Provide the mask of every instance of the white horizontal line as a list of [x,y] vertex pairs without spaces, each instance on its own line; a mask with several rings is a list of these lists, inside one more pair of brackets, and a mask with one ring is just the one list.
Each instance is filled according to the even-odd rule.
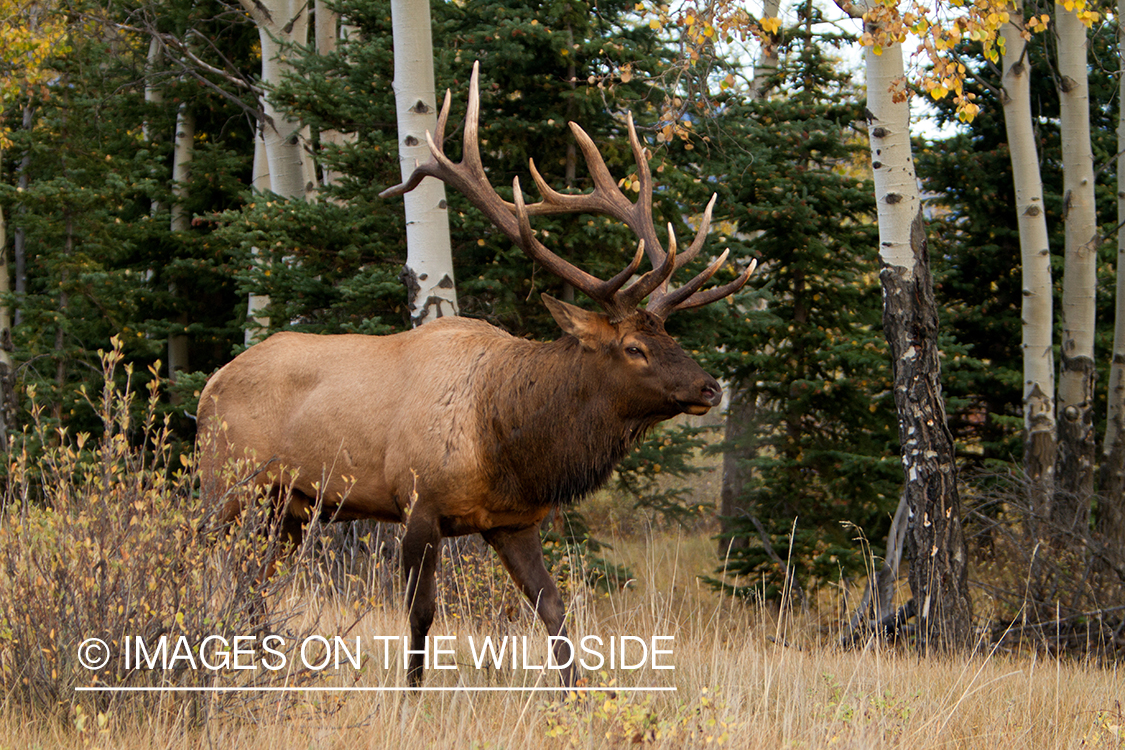
[[77,686],[74,690],[82,692],[675,692],[679,689],[675,687],[580,687],[571,688],[531,686],[527,687],[471,686],[423,686],[419,687],[377,686],[330,687],[326,686],[263,686],[259,687],[247,686],[182,687],[134,686]]

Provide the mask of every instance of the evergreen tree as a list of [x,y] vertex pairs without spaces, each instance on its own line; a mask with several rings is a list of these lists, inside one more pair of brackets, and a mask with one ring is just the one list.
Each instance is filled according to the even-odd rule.
[[776,595],[784,585],[786,563],[802,585],[862,571],[861,545],[856,543],[857,529],[873,541],[885,537],[901,480],[897,457],[896,423],[886,343],[883,337],[871,182],[860,168],[865,150],[852,125],[862,117],[862,104],[825,49],[836,41],[796,30],[784,44],[774,89],[759,100],[731,105],[720,120],[738,123],[729,130],[738,140],[716,140],[716,158],[725,165],[722,177],[741,232],[752,233],[749,245],[763,263],[761,278],[771,293],[763,317],[745,312],[726,321],[723,364],[755,403],[756,418],[744,439],[751,444],[750,480],[731,534],[745,537],[748,543],[725,554],[723,571],[740,577],[737,593]]
[[[11,301],[20,316],[12,335],[22,385],[36,384],[36,397],[51,419],[75,431],[96,431],[100,428],[80,389],[98,390],[97,349],[108,349],[111,335],[122,334],[126,355],[135,367],[134,383],[148,378],[146,369],[163,356],[168,333],[187,331],[198,346],[197,368],[209,371],[228,357],[238,324],[233,315],[230,253],[209,239],[210,224],[199,220],[189,232],[170,233],[170,149],[177,106],[190,100],[198,113],[196,160],[186,208],[196,216],[236,202],[248,175],[249,130],[238,118],[240,108],[214,87],[152,71],[147,61],[148,37],[129,29],[132,18],[111,15],[101,19],[103,33],[89,33],[87,26],[72,26],[67,47],[61,47],[52,63],[59,76],[31,97],[29,126],[12,132],[13,149],[6,153],[26,176],[26,186],[3,185],[0,195],[22,231],[25,279]],[[238,30],[211,21],[214,38],[228,42],[223,51],[232,58],[252,52],[249,44],[238,45]],[[161,75],[165,86],[163,102],[145,102],[146,75]],[[174,408],[183,437],[190,438],[192,427],[181,411],[193,408],[185,402]],[[3,174],[14,175],[16,165],[7,164]],[[190,377],[180,388],[193,388]]]
[[[700,212],[714,186],[698,180],[700,166],[689,142],[661,143],[653,134],[670,94],[656,87],[672,53],[649,27],[634,28],[630,3],[601,4],[594,15],[584,3],[562,2],[548,4],[508,2],[434,5],[437,82],[461,103],[473,60],[481,60],[481,146],[492,183],[501,195],[510,196],[513,176],[521,176],[527,201],[537,200],[527,166],[530,157],[552,187],[583,191],[591,185],[567,124],[575,120],[592,136],[615,176],[634,183],[636,168],[626,135],[623,112],[632,112],[649,147],[659,189],[655,217],[657,227],[672,221],[680,238],[693,234],[687,220]],[[305,55],[297,64],[299,73],[279,88],[278,95],[317,131],[334,130],[357,135],[350,145],[321,144],[321,163],[342,178],[329,192],[337,205],[308,207],[317,217],[317,232],[298,234],[312,219],[311,214],[298,221],[272,221],[259,211],[291,212],[299,208],[275,202],[225,216],[224,236],[247,252],[252,246],[292,260],[272,277],[248,280],[273,300],[269,318],[301,328],[325,331],[358,325],[369,332],[392,330],[407,325],[402,290],[394,281],[404,256],[401,203],[379,199],[374,194],[399,181],[391,94],[390,11],[387,2],[346,0],[339,11],[360,32],[334,55]],[[556,339],[559,330],[537,297],[542,291],[564,298],[570,293],[557,278],[541,271],[459,195],[448,193],[459,304],[463,314],[488,320],[515,334]],[[556,253],[591,273],[608,279],[632,258],[636,240],[626,229],[600,217],[535,217],[532,223],[540,238]],[[656,488],[656,475],[688,471],[685,458],[700,442],[693,436],[675,431],[661,436],[623,464],[623,487],[651,506],[676,514],[687,506],[681,494]],[[699,324],[711,311],[673,316],[668,329],[692,349],[721,345],[711,326]],[[461,110],[455,105],[446,133],[447,153],[458,159]],[[375,297],[349,293],[346,284],[366,274]],[[681,273],[687,279],[707,261],[707,254]],[[326,242],[346,241],[350,234],[355,253]],[[733,263],[718,278],[733,279]]]

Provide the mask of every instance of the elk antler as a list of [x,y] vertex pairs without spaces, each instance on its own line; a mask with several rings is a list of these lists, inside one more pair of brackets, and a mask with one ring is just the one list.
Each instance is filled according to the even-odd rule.
[[[732,282],[703,292],[699,291],[727,259],[727,250],[700,274],[678,289],[669,289],[669,277],[698,254],[705,241],[716,196],[711,197],[694,240],[684,253],[678,254],[671,224],[667,254],[661,247],[652,219],[652,180],[649,164],[630,115],[627,122],[630,144],[637,164],[640,187],[637,202],[630,201],[618,187],[593,141],[581,127],[571,121],[570,126],[583,154],[595,186],[592,193],[572,195],[559,193],[550,187],[530,159],[531,174],[543,198],[537,203],[525,205],[518,178],[513,180],[514,204],[504,200],[493,190],[481,161],[478,141],[479,123],[479,63],[474,63],[471,77],[461,163],[453,163],[443,152],[443,140],[452,96],[447,90],[434,135],[426,133],[432,159],[417,167],[405,181],[380,193],[381,198],[401,195],[413,189],[428,175],[437,178],[459,191],[499,229],[550,272],[579,289],[601,305],[615,319],[630,315],[645,297],[650,297],[647,309],[662,319],[676,310],[699,307],[732,294],[745,285],[757,264],[753,262]],[[627,267],[607,281],[598,279],[556,255],[534,237],[529,216],[584,212],[605,215],[626,223],[639,239],[638,251]],[[625,287],[647,254],[654,268]]]

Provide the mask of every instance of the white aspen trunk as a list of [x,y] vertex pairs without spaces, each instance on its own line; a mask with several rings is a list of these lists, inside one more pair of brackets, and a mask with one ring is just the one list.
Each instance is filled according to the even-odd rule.
[[1086,28],[1075,14],[1056,3],[1054,16],[1057,41],[1064,190],[1065,251],[1062,308],[1061,364],[1058,387],[1058,461],[1056,476],[1059,489],[1052,506],[1051,520],[1067,529],[1078,531],[1086,528],[1094,485],[1095,440],[1093,433],[1093,420],[1096,259],[1099,242],[1095,212],[1093,159],[1090,138],[1089,102],[1087,77]]
[[1030,66],[1026,42],[1021,35],[1022,19],[1019,9],[1009,8],[1011,20],[1002,27],[1001,35],[1005,42],[1003,61],[1003,110],[1013,172],[1020,243],[1023,297],[1022,308],[1023,398],[1025,433],[1024,469],[1032,486],[1034,508],[1041,512],[1048,511],[1052,504],[1056,450],[1055,384],[1053,346],[1053,298],[1048,231],[1042,195],[1042,183],[1031,113]]
[[[194,150],[195,126],[195,116],[186,103],[182,103],[178,109],[173,152],[172,185],[173,203],[171,207],[170,228],[172,232],[187,232],[190,228],[190,217],[184,204],[188,196],[188,186]],[[189,369],[189,340],[185,334],[179,333],[170,335],[168,345],[168,371],[169,379],[174,382],[178,373]],[[181,316],[180,324],[184,324],[188,322],[185,316]]]
[[[759,99],[768,78],[776,72],[779,62],[777,47],[777,38],[773,35],[769,35],[768,38],[762,40],[762,46],[754,67],[753,78],[748,95],[752,99]],[[780,11],[780,0],[764,0],[762,18],[778,18]]]
[[[972,608],[967,583],[967,554],[962,526],[952,436],[947,427],[944,401],[941,394],[937,317],[920,195],[911,154],[908,107],[901,44],[891,44],[879,55],[866,46],[867,114],[878,217],[885,332],[891,350],[905,492],[909,510],[907,537],[911,561],[908,577],[918,613],[919,643],[923,650],[967,649],[972,643]],[[880,29],[867,21],[867,30],[877,35]]]
[[[263,102],[263,109],[268,119],[262,126],[262,130],[272,191],[284,197],[292,199],[306,199],[315,188],[315,183],[309,180],[310,171],[302,137],[303,128],[300,123],[289,118],[275,107],[271,96],[266,95]],[[258,26],[262,57],[262,81],[267,84],[277,84],[290,66],[281,47],[283,43],[305,44],[307,38],[308,18],[306,3],[300,0],[241,0],[243,7]]]
[[[251,293],[248,298],[247,313],[247,325],[244,335],[244,343],[248,346],[263,340],[269,333],[270,318],[263,313],[271,298],[267,295],[260,295]],[[253,255],[256,263],[259,255],[257,248],[253,248]]]
[[255,148],[252,169],[252,175],[251,188],[257,192],[266,192],[271,190],[271,178],[264,139],[260,131],[255,138]]
[[[269,317],[262,312],[269,303],[269,295],[248,294],[246,325],[244,333],[244,343],[248,346],[263,339],[268,335]],[[269,163],[266,157],[266,149],[263,136],[259,133],[255,139],[255,150],[252,171],[252,189],[256,192],[265,192],[271,190]],[[252,248],[253,263],[259,263],[259,252],[257,247]]]
[[[155,105],[163,102],[163,93],[160,87],[155,84],[154,76],[160,60],[160,47],[157,39],[153,37],[150,42],[146,63],[145,98],[146,103]],[[147,142],[153,142],[153,136],[151,124],[146,119],[142,124],[142,137]],[[153,200],[150,207],[150,212],[154,217],[162,208],[158,200]]]
[[[430,158],[425,134],[435,130],[437,109],[435,92],[430,12],[428,0],[391,0],[394,48],[395,90],[399,145],[399,157],[403,181],[407,178],[416,166]],[[409,309],[415,326],[446,315],[457,315],[456,297],[444,183],[427,177],[419,186],[404,195],[407,236],[408,256],[401,277],[407,287]]]
[[[1118,230],[1118,257],[1115,308],[1115,328],[1108,389],[1107,422],[1104,444],[1097,527],[1111,550],[1115,550],[1119,559],[1125,560],[1125,232]],[[1117,203],[1119,225],[1125,221],[1125,107],[1119,107],[1119,119],[1117,131],[1117,180],[1118,184]],[[1118,0],[1118,42],[1119,70],[1125,71],[1125,6],[1125,0]],[[1125,92],[1125,74],[1119,76],[1119,103]]]
[[906,96],[901,45],[886,47],[881,55],[876,55],[870,47],[864,49],[868,96],[869,123],[874,185],[876,195],[881,259],[885,271],[890,269],[900,273],[905,282],[914,283],[917,259],[913,244],[915,224],[921,213],[921,198],[912,158],[909,123],[909,110]]
[[173,232],[186,231],[190,228],[190,218],[183,203],[187,199],[191,165],[194,153],[195,117],[185,102],[178,109],[173,153],[172,190],[174,201],[171,211],[170,227]]
[[[319,0],[316,7],[315,26],[314,34],[317,52],[322,55],[334,53],[337,49],[340,36],[356,32],[341,27],[339,15],[325,4],[323,0]],[[356,133],[345,134],[335,130],[326,130],[319,133],[321,143],[339,146],[355,142]],[[327,186],[336,184],[340,178],[338,174],[322,167],[320,185]]]
[[[252,185],[255,190],[268,190],[290,199],[308,199],[315,189],[314,174],[302,141],[302,134],[308,132],[301,125],[280,113],[268,95],[263,98],[263,109],[268,119],[261,126],[256,143]],[[258,26],[262,55],[262,81],[268,84],[278,83],[289,65],[282,55],[281,42],[305,43],[308,31],[307,3],[296,0],[241,0],[242,5]],[[269,303],[269,296],[250,293],[248,297],[245,342],[248,346],[268,335],[269,319],[262,312]],[[258,254],[255,248],[254,263],[258,262]]]

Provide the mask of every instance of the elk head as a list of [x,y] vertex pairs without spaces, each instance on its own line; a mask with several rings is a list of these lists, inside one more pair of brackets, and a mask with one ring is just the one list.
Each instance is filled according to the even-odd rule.
[[[667,251],[661,245],[652,218],[653,182],[648,160],[629,114],[626,126],[637,169],[640,192],[634,203],[620,190],[590,136],[574,122],[569,123],[595,186],[592,192],[584,194],[562,194],[549,187],[531,159],[528,167],[543,199],[531,205],[525,204],[518,177],[513,180],[514,204],[503,200],[491,186],[482,163],[479,146],[479,63],[473,63],[461,161],[455,164],[443,151],[444,131],[450,110],[451,94],[447,91],[434,134],[426,133],[432,159],[416,168],[406,182],[381,192],[382,197],[398,196],[415,188],[427,175],[437,178],[459,191],[529,256],[598,303],[605,312],[593,313],[544,295],[545,304],[563,331],[575,337],[584,349],[623,360],[617,371],[632,374],[631,382],[642,386],[648,381],[655,398],[663,400],[648,413],[658,421],[685,412],[700,415],[719,402],[722,390],[717,382],[692,361],[664,330],[664,320],[675,311],[699,307],[728,296],[744,287],[757,265],[752,260],[733,282],[709,289],[701,289],[726,261],[730,250],[726,250],[694,278],[676,289],[669,286],[672,275],[699,255],[706,238],[716,198],[713,194],[702,216],[694,241],[682,252],[678,252],[674,230],[669,222]],[[610,279],[598,279],[554,254],[536,238],[530,224],[530,216],[584,213],[604,215],[626,223],[640,240],[631,263]],[[636,277],[646,255],[653,268]]]

